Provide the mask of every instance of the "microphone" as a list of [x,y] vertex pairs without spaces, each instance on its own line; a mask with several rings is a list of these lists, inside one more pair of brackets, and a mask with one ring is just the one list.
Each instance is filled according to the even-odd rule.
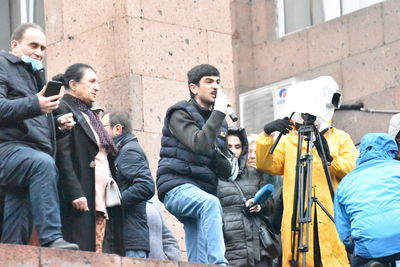
[[230,105],[228,105],[227,108],[227,113],[230,117],[233,122],[236,122],[238,120],[238,116],[237,115]]
[[258,190],[254,197],[254,204],[252,205],[257,205],[262,203],[266,201],[271,195],[274,189],[274,186],[271,184],[267,184],[262,187],[262,188]]

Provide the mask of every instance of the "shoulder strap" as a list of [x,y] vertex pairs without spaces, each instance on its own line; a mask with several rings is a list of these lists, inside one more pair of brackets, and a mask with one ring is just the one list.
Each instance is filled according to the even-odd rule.
[[234,180],[235,181],[232,181],[234,185],[235,185],[239,192],[244,203],[246,203],[246,198],[241,188],[238,183]]

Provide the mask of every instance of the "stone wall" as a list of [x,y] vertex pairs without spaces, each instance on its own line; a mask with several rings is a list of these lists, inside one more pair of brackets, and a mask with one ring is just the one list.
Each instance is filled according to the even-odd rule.
[[16,245],[0,244],[0,267],[67,267],[80,267],[84,266],[109,267],[126,267],[130,266],[141,267],[195,267],[216,266],[197,263],[180,262],[176,262],[156,260],[142,260],[124,257],[113,254],[108,254],[88,252],[44,248],[40,247]]
[[[245,21],[249,22],[245,27],[241,26],[236,28],[234,52],[237,59],[237,89],[240,93],[295,76],[304,79],[310,79],[323,75],[331,75],[339,84],[343,97],[343,103],[349,103],[362,102],[367,109],[400,109],[399,91],[400,87],[399,63],[400,57],[400,30],[398,26],[400,19],[400,2],[395,0],[388,0],[327,22],[280,38],[277,33],[277,11],[276,0],[257,0],[253,1],[235,0],[233,10],[237,10],[236,25],[245,25]],[[380,114],[364,113],[357,111],[340,111],[335,114],[334,121],[335,125],[351,134],[356,143],[365,133],[386,131],[391,114]]]
[[[45,18],[48,43],[47,63],[48,77],[65,70],[69,65],[79,62],[90,64],[96,69],[102,87],[98,102],[107,111],[116,110],[129,112],[132,118],[134,131],[149,159],[152,174],[155,178],[160,146],[160,135],[166,110],[170,106],[180,100],[189,99],[186,74],[189,69],[198,64],[207,63],[214,65],[220,70],[222,83],[234,106],[236,97],[235,92],[231,16],[230,7],[231,1],[227,0],[216,1],[212,0],[193,1],[179,0],[169,1],[147,0],[45,0]],[[179,241],[181,249],[185,249],[182,225],[166,212],[168,222]]]
[[[311,79],[321,75],[331,75],[340,85],[344,103],[364,102],[366,108],[385,109],[400,109],[399,93],[400,81],[397,65],[400,59],[400,1],[390,0],[324,23],[280,38],[277,34],[277,0],[176,0],[170,1],[148,0],[45,0],[46,28],[48,39],[48,49],[47,66],[49,77],[64,70],[71,64],[78,62],[88,63],[96,69],[102,85],[99,102],[107,111],[118,110],[129,112],[132,117],[135,132],[148,156],[152,172],[155,178],[160,144],[160,134],[166,109],[177,101],[189,98],[185,73],[196,64],[211,63],[220,69],[224,87],[235,107],[238,98],[238,94],[294,76],[306,79]],[[334,118],[335,125],[351,134],[355,143],[367,132],[386,131],[390,115],[364,113],[357,111],[338,111]],[[185,249],[182,225],[166,212],[168,222],[179,241],[181,249]]]

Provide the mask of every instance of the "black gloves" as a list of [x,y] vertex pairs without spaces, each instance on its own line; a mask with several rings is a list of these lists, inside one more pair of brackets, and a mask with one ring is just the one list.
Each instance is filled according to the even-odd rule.
[[324,134],[319,134],[319,137],[321,138],[317,138],[315,142],[314,140],[314,145],[316,146],[318,154],[322,160],[322,155],[320,149],[322,148],[324,152],[326,159],[330,164],[333,160],[332,156],[330,155],[330,151],[326,138],[322,135]]
[[275,131],[278,131],[285,135],[286,134],[291,130],[291,125],[293,125],[293,123],[288,119],[290,118],[286,117],[283,119],[278,119],[273,121],[269,123],[264,126],[264,131],[266,134],[270,134]]

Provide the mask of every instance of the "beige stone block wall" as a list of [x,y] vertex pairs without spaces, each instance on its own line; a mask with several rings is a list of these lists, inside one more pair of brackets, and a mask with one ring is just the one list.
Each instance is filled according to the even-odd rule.
[[[236,103],[234,57],[232,42],[231,0],[216,1],[212,0],[195,1],[175,0],[171,1],[145,0],[89,0],[85,1],[73,0],[45,0],[46,29],[48,38],[48,49],[47,68],[49,77],[64,71],[70,65],[78,62],[87,63],[95,68],[100,79],[101,91],[97,102],[107,111],[116,110],[128,112],[132,118],[134,131],[149,159],[152,173],[155,179],[159,155],[161,131],[166,110],[170,106],[180,100],[189,100],[186,72],[196,64],[207,63],[215,65],[221,72],[221,77],[225,91],[229,96],[234,107]],[[179,241],[181,249],[185,250],[182,225],[172,216],[165,211],[166,216],[172,230]]]
[[[237,62],[236,66],[237,84],[241,93],[292,77],[298,77],[302,79],[311,79],[323,75],[331,75],[339,84],[345,104],[363,102],[365,107],[372,109],[400,110],[397,90],[400,80],[399,76],[400,32],[398,25],[400,21],[400,2],[395,0],[387,0],[383,2],[357,11],[330,21],[281,37],[277,33],[278,22],[276,0],[238,1],[233,1],[238,6],[246,4],[251,5],[249,17],[251,18],[253,42],[250,46],[238,34],[235,40],[234,53]],[[390,118],[392,114],[365,113],[358,111],[340,111],[335,117],[335,125],[351,134],[356,142],[366,133],[371,132],[385,132]],[[253,82],[249,82],[245,77],[254,77]],[[242,18],[238,18],[236,22],[241,24]]]
[[190,98],[187,87],[187,83],[174,80],[172,80],[143,76],[143,102],[144,130],[147,132],[160,133],[163,126],[166,109],[180,100],[186,100]]
[[399,15],[400,17],[400,2],[396,0],[386,0],[383,6],[383,12],[382,10],[383,15],[384,35],[384,39],[385,43],[389,43],[393,41],[398,41],[400,38]]
[[383,28],[382,7],[379,5],[375,5],[373,6],[356,12],[351,16],[349,16],[348,26],[349,44],[349,51],[352,56],[383,45]]
[[349,44],[347,30],[348,17],[346,16],[322,24],[312,27],[308,32],[308,42],[309,60],[310,68],[314,68],[339,60],[348,56],[349,54]]
[[254,67],[256,85],[263,84],[268,84],[278,80],[288,78],[309,69],[307,39],[307,34],[304,32],[299,32],[284,37],[275,41],[260,44],[254,47],[254,57],[255,69]]
[[145,1],[141,1],[141,8],[143,11],[143,18],[153,21],[157,21],[166,24],[179,25],[187,28],[200,29],[231,34],[230,4],[230,0],[221,0],[217,1],[213,0],[189,1],[185,0],[176,0],[172,1],[164,0],[147,0]]
[[5,267],[16,267],[14,266],[35,267],[66,266],[73,267],[89,266],[108,267],[126,267],[130,266],[143,267],[195,267],[216,266],[218,265],[208,265],[199,263],[177,262],[148,259],[149,260],[135,258],[121,257],[115,254],[110,254],[68,250],[29,246],[25,245],[0,244],[0,255],[1,261],[0,266]]
[[[400,42],[396,42],[391,44],[372,50],[367,53],[363,53],[352,57],[347,58],[342,62],[343,74],[343,91],[346,100],[356,100],[362,97],[362,96],[381,91],[398,85],[400,81],[399,70],[400,50]],[[382,102],[382,108],[386,107],[386,103]]]

